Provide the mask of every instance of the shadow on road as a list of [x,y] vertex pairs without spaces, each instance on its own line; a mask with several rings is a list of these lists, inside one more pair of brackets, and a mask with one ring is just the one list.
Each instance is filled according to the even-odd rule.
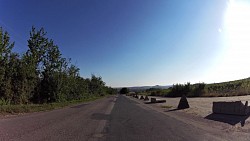
[[207,119],[220,122],[227,123],[231,125],[235,125],[239,123],[241,123],[242,128],[245,124],[245,122],[249,117],[250,115],[242,116],[233,115],[219,114],[215,114],[213,113],[209,115],[204,118]]
[[173,109],[165,111],[166,112],[171,112],[181,110],[183,109],[181,109],[175,108],[177,109]]
[[143,102],[146,104],[154,104],[156,103],[150,102]]
[[162,103],[166,103],[164,102],[160,101],[158,102],[144,102],[144,104],[151,104]]
[[110,116],[110,115],[105,114],[101,113],[95,113],[91,115],[91,119],[98,120],[109,120]]

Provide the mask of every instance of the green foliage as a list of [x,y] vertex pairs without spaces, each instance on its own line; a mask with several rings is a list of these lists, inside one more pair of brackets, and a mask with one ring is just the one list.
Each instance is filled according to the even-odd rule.
[[215,97],[224,96],[222,97],[230,96],[234,96],[249,95],[250,93],[250,78],[245,79],[239,80],[234,81],[218,83],[211,84],[199,83],[191,85],[190,83],[184,84],[176,84],[171,87],[167,89],[157,90],[147,90],[147,94],[148,93],[153,96],[157,96],[176,97],[180,97],[183,95],[185,95],[189,97],[201,97],[199,96],[206,97]]
[[125,94],[129,93],[129,89],[124,87],[124,89],[123,87],[120,91],[120,94]]
[[158,88],[150,88],[145,91],[147,92],[152,92],[162,90]]
[[196,83],[198,84],[194,84],[189,87],[191,88],[189,93],[186,95],[189,97],[197,97],[201,96],[205,94],[205,88],[206,84],[204,83]]
[[73,105],[84,102],[95,100],[103,97],[90,97],[92,98],[88,98],[80,100],[67,101],[58,103],[59,102],[53,103],[35,104],[29,104],[25,105],[21,104],[17,105],[13,105],[5,104],[1,105],[1,99],[0,102],[0,112],[1,114],[12,113],[22,113],[33,112],[44,111],[49,110],[56,109],[67,106]]
[[237,81],[232,81],[221,83],[208,84],[205,88],[206,92],[204,95],[205,96],[232,96],[249,95],[250,93],[250,78],[245,78],[247,79],[235,80]]
[[190,83],[185,83],[187,84],[175,84],[170,88],[168,89],[172,90],[167,94],[167,96],[172,97],[181,97],[182,95],[186,95],[191,91],[191,87]]
[[8,100],[3,99],[5,98],[1,98],[0,101],[0,106],[6,105],[10,105],[10,101]]
[[89,78],[85,79],[81,77],[79,73],[80,69],[76,65],[71,64],[70,59],[63,58],[58,46],[54,42],[53,40],[46,37],[46,33],[43,28],[36,30],[33,26],[28,41],[28,49],[25,54],[21,55],[12,51],[14,44],[10,42],[10,38],[7,32],[0,28],[0,105],[16,104],[43,103],[62,102],[86,99],[103,96],[109,94],[116,94],[115,90],[109,87],[105,86],[105,82],[103,82],[101,77],[93,75]]

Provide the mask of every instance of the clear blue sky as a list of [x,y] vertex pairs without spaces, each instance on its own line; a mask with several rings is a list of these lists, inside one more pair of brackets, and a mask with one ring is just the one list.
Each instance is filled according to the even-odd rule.
[[[122,86],[165,85],[188,82],[194,83],[199,82],[204,82],[208,83],[225,81],[243,78],[250,76],[250,62],[248,59],[250,55],[249,45],[250,30],[248,25],[250,17],[246,12],[250,13],[249,1],[225,0],[39,0],[0,0],[0,25],[9,32],[12,40],[16,42],[15,51],[22,53],[27,50],[27,41],[32,24],[37,28],[44,27],[47,32],[49,37],[52,38],[59,47],[64,57],[72,58],[72,62],[76,64],[81,70],[80,72],[83,77],[89,77],[91,73],[102,76],[107,85],[115,87]],[[233,22],[236,17],[238,22]]]

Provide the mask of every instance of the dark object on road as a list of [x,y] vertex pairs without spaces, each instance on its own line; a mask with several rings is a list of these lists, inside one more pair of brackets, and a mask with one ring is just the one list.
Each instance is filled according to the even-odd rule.
[[148,101],[149,99],[147,95],[146,95],[144,99],[144,101]]
[[135,98],[139,99],[138,95],[135,95]]
[[178,105],[178,109],[184,109],[189,108],[189,105],[187,99],[185,95],[183,95],[180,100],[180,101]]
[[141,95],[140,100],[144,99],[143,95],[142,97]]
[[237,101],[227,102],[224,101],[220,102],[213,102],[213,107],[212,109],[213,113],[220,114],[225,114],[236,115],[245,116],[249,114],[248,101],[246,101],[245,106],[241,101]]

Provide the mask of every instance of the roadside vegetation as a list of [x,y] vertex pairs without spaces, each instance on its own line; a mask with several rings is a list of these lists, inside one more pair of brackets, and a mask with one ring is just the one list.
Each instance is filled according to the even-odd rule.
[[56,109],[68,106],[72,106],[79,103],[92,101],[106,96],[94,96],[96,97],[91,97],[79,100],[76,100],[61,102],[46,103],[40,104],[20,104],[16,105],[12,104],[8,105],[1,105],[0,108],[0,113],[4,115],[5,114],[7,114],[12,113],[10,114],[25,113],[33,112],[46,111]]
[[121,94],[128,94],[129,93],[129,89],[125,87],[123,88],[118,92]]
[[162,105],[159,107],[164,108],[168,109],[173,107],[172,106],[166,105]]
[[54,42],[53,40],[46,37],[47,32],[42,28],[38,30],[33,27],[30,32],[30,36],[27,42],[28,50],[22,54],[12,51],[15,46],[14,42],[11,42],[9,34],[0,27],[0,112],[19,112],[36,111],[56,108],[57,107],[61,107],[68,104],[91,100],[111,94],[116,94],[116,90],[110,87],[107,87],[101,77],[93,75],[89,78],[85,78],[81,77],[79,72],[80,70],[78,67],[71,63],[71,59],[64,58],[61,53],[58,46]]
[[219,97],[236,96],[249,95],[250,93],[250,78],[246,78],[246,79],[237,80],[233,81],[218,83],[208,84],[202,83],[192,84],[188,83],[184,84],[175,84],[171,87],[167,89],[157,89],[151,88],[141,92],[138,94],[155,96],[174,97],[180,97],[183,95],[185,95],[189,97]]

